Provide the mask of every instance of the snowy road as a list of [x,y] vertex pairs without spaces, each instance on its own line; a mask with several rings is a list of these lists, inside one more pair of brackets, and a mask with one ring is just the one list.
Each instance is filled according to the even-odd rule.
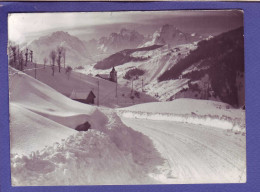
[[246,136],[238,135],[223,130],[207,127],[171,122],[121,118],[124,123],[135,130],[141,132],[149,137],[153,142],[155,146],[165,160],[164,164],[160,168],[160,173],[151,173],[150,176],[163,183],[229,183],[246,182]]

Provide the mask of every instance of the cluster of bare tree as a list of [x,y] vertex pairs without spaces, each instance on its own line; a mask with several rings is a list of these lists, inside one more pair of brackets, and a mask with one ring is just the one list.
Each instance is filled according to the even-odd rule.
[[[29,62],[33,63],[33,51],[26,48],[22,50],[18,45],[10,41],[8,47],[9,65],[19,70],[23,71],[25,65],[26,67]],[[70,66],[65,67],[66,55],[66,51],[65,47],[61,46],[57,46],[56,50],[52,50],[49,55],[49,61],[47,57],[46,56],[43,60],[44,68],[45,68],[48,61],[50,62],[50,65],[52,69],[52,74],[54,77],[55,69],[55,63],[57,63],[59,73],[60,71],[61,73],[61,66],[63,62],[63,64],[64,70],[68,77],[69,80],[72,69]],[[36,62],[35,64],[35,79],[36,77]]]
[[16,43],[10,42],[9,41],[8,48],[8,54],[9,60],[8,58],[9,64],[9,65],[17,69],[22,71],[24,70],[24,66],[27,66],[28,62],[33,62],[33,51],[28,49],[29,48],[24,49],[20,49],[20,46],[15,44]]
[[[58,71],[61,72],[61,66],[62,60],[63,58],[64,70],[65,68],[66,53],[66,49],[64,47],[60,46],[58,46],[56,50],[52,50],[49,55],[49,57],[51,61],[52,70],[52,74],[54,77],[55,66],[55,62],[57,62],[58,67]],[[44,65],[46,64],[48,60],[46,59],[48,58],[44,58]]]

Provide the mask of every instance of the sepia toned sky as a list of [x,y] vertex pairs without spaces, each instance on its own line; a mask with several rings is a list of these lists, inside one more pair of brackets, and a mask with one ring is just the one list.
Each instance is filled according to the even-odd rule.
[[147,11],[143,12],[139,11],[123,12],[109,12],[67,13],[17,13],[9,14],[8,21],[8,39],[20,43],[22,43],[30,41],[44,35],[57,31],[64,31],[68,32],[72,35],[78,36],[81,40],[88,40],[94,38],[99,38],[103,36],[106,36],[113,32],[118,32],[122,28],[134,29],[145,35],[152,34],[164,24],[170,24],[174,25],[181,30],[185,32],[194,32],[205,35],[214,35],[239,27],[243,25],[243,14],[240,10],[212,11],[188,11],[186,10],[182,11]]

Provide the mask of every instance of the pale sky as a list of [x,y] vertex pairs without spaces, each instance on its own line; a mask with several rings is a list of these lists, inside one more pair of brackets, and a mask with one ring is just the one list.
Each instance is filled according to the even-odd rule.
[[[209,30],[209,33],[225,31],[229,30],[229,28],[235,28],[243,25],[243,17],[241,11],[152,11],[148,11],[142,12],[140,11],[132,12],[99,12],[49,13],[15,13],[9,14],[8,21],[8,39],[20,43],[60,30],[66,31],[73,35],[74,35],[84,38],[99,36],[106,34],[104,33],[118,32],[112,30],[117,30],[126,24],[133,27],[134,25],[143,32],[147,34],[149,30],[154,30],[161,25],[166,24],[173,24],[180,28],[183,28],[188,31],[197,30]],[[147,27],[147,30],[143,29]]]

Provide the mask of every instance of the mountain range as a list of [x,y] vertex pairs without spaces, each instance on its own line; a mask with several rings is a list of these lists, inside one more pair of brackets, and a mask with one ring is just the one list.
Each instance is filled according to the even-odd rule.
[[176,46],[177,45],[191,43],[199,40],[203,37],[196,34],[191,34],[183,32],[171,25],[163,25],[160,29],[153,34],[149,36],[145,36],[134,30],[130,30],[125,28],[121,29],[118,33],[114,32],[107,36],[102,37],[98,40],[94,39],[87,41],[81,40],[75,36],[73,36],[66,32],[58,31],[33,41],[28,45],[27,44],[28,48],[34,51],[34,57],[38,63],[42,63],[44,58],[46,57],[48,58],[51,51],[56,49],[58,46],[62,46],[66,48],[66,63],[73,67],[82,66],[94,63],[100,61],[109,56],[125,49],[134,49],[140,47],[146,47],[151,46],[155,44],[160,45]]
[[[146,89],[149,94],[154,96],[161,100],[171,100],[177,97],[184,97],[217,100],[225,102],[234,106],[244,106],[244,50],[243,27],[226,32],[214,37],[211,36],[202,40],[198,41],[201,37],[197,35],[189,35],[193,38],[183,38],[183,35],[175,35],[176,38],[169,37],[165,31],[160,34],[155,33],[152,40],[145,43],[142,48],[128,49],[118,52],[97,63],[94,68],[98,70],[104,70],[105,74],[112,66],[117,66],[119,82],[124,83],[129,87],[129,80],[135,80],[134,88],[138,90]],[[203,95],[204,93],[203,82],[209,86],[206,92],[210,92],[211,94],[207,93],[208,96]],[[157,45],[163,40],[165,45]],[[166,27],[177,32],[176,28]],[[158,44],[154,44],[156,41]],[[143,87],[143,81],[145,86]]]

